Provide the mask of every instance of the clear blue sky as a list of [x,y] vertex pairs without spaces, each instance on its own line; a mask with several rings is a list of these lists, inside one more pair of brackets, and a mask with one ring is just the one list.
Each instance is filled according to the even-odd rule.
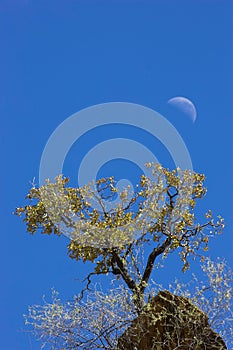
[[[40,303],[43,294],[49,295],[51,287],[55,287],[66,299],[81,289],[80,281],[88,270],[88,266],[83,266],[69,259],[66,253],[67,237],[29,236],[20,219],[12,215],[15,207],[26,204],[24,198],[34,177],[38,184],[40,158],[48,138],[58,125],[72,114],[86,107],[106,102],[119,101],[141,104],[159,112],[170,121],[182,136],[189,150],[195,170],[206,173],[208,193],[198,208],[200,213],[209,208],[225,217],[227,224],[224,235],[214,241],[211,245],[211,257],[222,256],[232,263],[232,93],[232,8],[231,1],[217,0],[110,1],[20,0],[0,0],[0,29],[1,33],[0,48],[1,104],[2,132],[1,145],[3,161],[1,186],[2,190],[1,267],[1,348],[8,350],[38,350],[40,345],[29,338],[28,334],[20,331],[24,328],[22,314],[26,312],[28,304]],[[85,153],[97,143],[112,137],[124,137],[130,133],[131,138],[151,149],[164,166],[170,165],[169,157],[160,144],[144,131],[109,125],[92,131],[71,148],[64,165],[64,173],[75,183],[78,166]],[[194,124],[185,115],[168,105],[166,101],[175,96],[185,96],[195,103],[197,110],[197,119]],[[125,162],[125,172],[117,170],[121,161],[109,162],[101,171],[102,175],[116,172],[116,176],[132,176],[133,181],[139,172],[133,164]],[[169,277],[180,274],[173,265]]]

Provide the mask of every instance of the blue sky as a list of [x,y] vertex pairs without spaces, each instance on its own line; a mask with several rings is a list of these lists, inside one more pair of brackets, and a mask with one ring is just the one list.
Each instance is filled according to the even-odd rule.
[[[2,268],[1,287],[1,347],[8,350],[36,350],[41,347],[27,334],[20,330],[24,328],[22,314],[26,312],[28,304],[40,303],[43,294],[49,295],[51,287],[55,287],[65,299],[78,292],[82,286],[80,282],[89,268],[70,260],[66,253],[67,237],[29,236],[20,220],[12,215],[15,207],[26,204],[24,198],[34,177],[38,184],[40,159],[47,140],[58,125],[71,115],[89,106],[110,102],[128,102],[143,105],[159,112],[179,131],[190,153],[195,170],[206,173],[208,193],[197,209],[200,214],[210,207],[216,215],[220,213],[226,220],[225,234],[211,244],[211,257],[222,256],[232,263],[232,118],[232,34],[231,1],[223,0],[108,1],[22,0],[0,0],[1,53],[0,60],[1,79],[2,153],[3,159],[2,182],[2,207],[1,264]],[[109,125],[91,130],[73,145],[65,161],[63,171],[75,186],[78,168],[83,156],[95,145],[110,138],[129,137],[149,148],[158,158],[163,165],[172,167],[173,163],[165,147],[145,131],[130,126]],[[109,176],[111,172],[119,178],[130,177],[133,182],[140,173],[139,169],[131,162],[116,160],[108,163],[100,169],[99,174]],[[186,96],[196,105],[197,119],[194,124],[187,115],[166,104],[173,96]],[[167,280],[180,273],[174,266],[166,274]]]

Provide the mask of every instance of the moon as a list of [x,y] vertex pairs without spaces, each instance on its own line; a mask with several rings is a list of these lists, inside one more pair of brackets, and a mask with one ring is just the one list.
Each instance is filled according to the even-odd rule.
[[197,114],[196,109],[194,105],[188,98],[180,96],[179,96],[169,99],[167,103],[172,106],[178,109],[188,116],[192,121],[194,123],[196,120]]

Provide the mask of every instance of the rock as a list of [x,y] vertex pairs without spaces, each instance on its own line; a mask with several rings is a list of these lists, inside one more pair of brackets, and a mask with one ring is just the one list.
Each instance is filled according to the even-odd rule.
[[210,328],[207,315],[194,305],[187,298],[175,295],[167,291],[160,291],[157,296],[153,297],[143,310],[140,316],[134,319],[131,325],[118,340],[118,350],[205,350],[227,350],[226,346],[222,338]]

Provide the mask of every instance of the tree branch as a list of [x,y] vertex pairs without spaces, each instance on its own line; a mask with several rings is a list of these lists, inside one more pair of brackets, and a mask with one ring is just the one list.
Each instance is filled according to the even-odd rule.
[[125,282],[129,288],[130,290],[134,292],[136,290],[137,286],[135,282],[129,274],[126,268],[125,267],[123,262],[121,258],[117,252],[118,251],[114,248],[112,251],[113,260],[113,264],[116,263],[119,269],[120,274]]
[[79,300],[83,299],[83,298],[85,291],[90,290],[89,287],[91,283],[91,276],[103,274],[106,274],[106,272],[102,272],[102,271],[100,272],[90,272],[88,275],[82,282],[87,281],[86,287],[83,289],[82,290],[80,294]]
[[149,279],[152,272],[155,260],[157,257],[157,256],[161,255],[170,244],[171,242],[171,237],[169,236],[163,243],[162,245],[155,247],[149,256],[147,262],[146,268],[145,268],[143,276],[141,281],[139,285],[140,291],[142,293],[143,293],[146,287],[146,285]]

